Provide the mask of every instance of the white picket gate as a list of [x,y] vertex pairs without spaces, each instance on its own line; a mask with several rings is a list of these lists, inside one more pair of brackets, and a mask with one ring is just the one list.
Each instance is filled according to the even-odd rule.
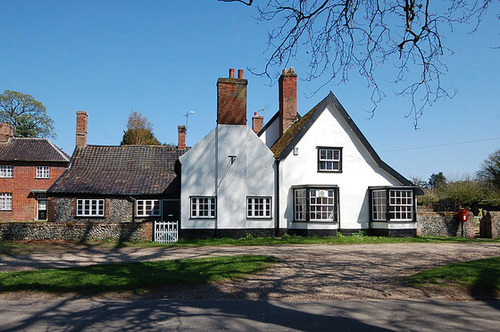
[[154,241],[160,243],[173,243],[178,241],[178,221],[154,221]]

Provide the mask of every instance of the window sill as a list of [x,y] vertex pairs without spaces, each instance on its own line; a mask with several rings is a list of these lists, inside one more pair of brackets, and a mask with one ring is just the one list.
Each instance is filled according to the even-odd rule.
[[337,221],[328,221],[324,220],[324,221],[319,220],[315,221],[299,221],[295,220],[291,222],[296,223],[313,223],[330,224],[334,224],[339,222]]

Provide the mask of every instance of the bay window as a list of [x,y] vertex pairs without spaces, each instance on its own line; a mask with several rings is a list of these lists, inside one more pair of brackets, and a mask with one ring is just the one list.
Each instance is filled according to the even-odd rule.
[[334,187],[323,187],[319,186],[315,187],[303,186],[305,187],[297,187],[293,189],[294,209],[294,221],[313,222],[337,222],[339,218],[338,215],[338,188]]

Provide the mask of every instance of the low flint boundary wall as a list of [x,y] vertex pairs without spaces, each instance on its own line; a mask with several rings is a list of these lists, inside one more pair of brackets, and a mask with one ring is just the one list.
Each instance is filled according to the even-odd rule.
[[83,223],[75,223],[71,222],[65,223],[59,223],[46,222],[42,223],[0,223],[0,240],[16,240],[20,241],[35,240],[52,240],[75,241],[98,241],[110,239],[125,241],[130,241],[153,240],[153,222],[131,223],[97,223],[93,222]]

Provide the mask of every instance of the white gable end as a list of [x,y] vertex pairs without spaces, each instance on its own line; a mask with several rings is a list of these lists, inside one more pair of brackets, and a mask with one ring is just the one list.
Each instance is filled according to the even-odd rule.
[[[281,208],[280,227],[292,228],[297,227],[306,227],[310,228],[319,227],[327,227],[323,224],[318,225],[293,222],[294,218],[294,187],[301,186],[335,187],[338,191],[338,223],[329,226],[346,229],[367,229],[369,225],[369,193],[368,188],[372,186],[388,186],[401,185],[401,183],[379,166],[375,161],[349,125],[336,109],[334,104],[329,103],[324,111],[318,110],[319,115],[295,145],[292,150],[280,163],[280,206],[289,208]],[[341,170],[337,172],[323,171],[318,170],[318,152],[320,148],[334,149],[340,151],[340,159]]]

